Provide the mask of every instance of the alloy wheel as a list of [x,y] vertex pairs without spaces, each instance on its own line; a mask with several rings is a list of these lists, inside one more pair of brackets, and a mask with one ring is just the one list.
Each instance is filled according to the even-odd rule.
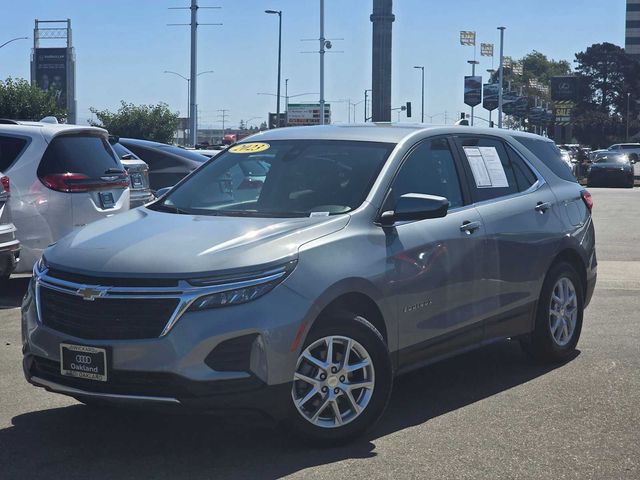
[[578,312],[578,300],[574,284],[568,277],[561,277],[556,283],[552,291],[549,310],[549,326],[552,337],[557,345],[563,347],[567,345],[572,339],[576,327]]
[[316,340],[301,353],[298,359],[292,387],[292,399],[297,410],[307,421],[316,426],[324,428],[340,427],[351,422],[360,416],[371,400],[375,384],[375,372],[373,362],[368,352],[360,343],[346,336],[328,336]]

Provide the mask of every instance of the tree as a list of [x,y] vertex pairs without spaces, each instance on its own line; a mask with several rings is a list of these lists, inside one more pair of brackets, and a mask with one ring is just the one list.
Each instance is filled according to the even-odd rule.
[[20,78],[14,79],[10,77],[4,81],[0,81],[0,118],[37,121],[47,116],[54,116],[61,122],[66,116],[66,109],[57,104],[55,94],[51,91],[44,91],[34,84],[30,84],[27,80]]
[[91,125],[105,128],[113,135],[151,140],[164,143],[170,143],[174,138],[179,122],[179,116],[177,112],[171,112],[166,104],[161,102],[156,105],[136,105],[122,101],[120,107],[116,113],[108,110],[98,110],[93,107],[89,110],[97,116],[98,121],[89,121]]
[[260,131],[267,130],[268,128],[267,122],[263,121],[264,122],[261,122],[259,129]]
[[637,132],[640,126],[637,120],[640,110],[637,102],[640,98],[640,64],[627,55],[622,48],[610,43],[590,45],[585,51],[576,54],[576,71],[581,83],[580,97],[574,112],[574,134],[580,142],[592,145],[607,146],[626,137],[627,95],[629,93],[630,133]]
[[239,130],[245,130],[247,129],[246,124],[244,120],[240,120],[239,126]]

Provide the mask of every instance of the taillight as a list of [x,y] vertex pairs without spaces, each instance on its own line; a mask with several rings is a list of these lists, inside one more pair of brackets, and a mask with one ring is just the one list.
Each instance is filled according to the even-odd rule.
[[263,184],[263,181],[259,180],[249,179],[251,178],[245,178],[241,183],[238,188],[239,189],[258,189],[262,188]]
[[0,177],[0,183],[2,184],[3,188],[6,192],[10,192],[10,182],[9,177],[5,176],[1,176],[3,177]]
[[582,190],[581,193],[581,197],[585,205],[589,211],[590,213],[592,210],[593,206],[593,202],[592,195],[586,190]]
[[43,184],[49,188],[56,191],[68,193],[89,192],[87,191],[101,190],[111,188],[125,188],[129,186],[128,175],[121,175],[110,181],[92,179],[86,175],[77,173],[64,173],[62,174],[54,174],[46,175],[40,178]]

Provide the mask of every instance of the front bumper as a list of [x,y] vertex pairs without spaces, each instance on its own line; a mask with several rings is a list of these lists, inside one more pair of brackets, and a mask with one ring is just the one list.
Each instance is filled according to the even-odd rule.
[[155,372],[111,372],[111,379],[107,384],[61,376],[59,363],[28,354],[23,358],[23,369],[28,382],[47,391],[73,397],[81,401],[95,400],[116,405],[171,410],[186,410],[211,413],[224,412],[259,412],[277,420],[285,418],[286,414],[287,397],[291,390],[291,383],[269,386],[254,376],[244,379],[201,382],[196,382],[171,374],[159,374]]
[[[35,386],[80,399],[93,398],[116,404],[138,404],[205,411],[234,410],[263,412],[274,418],[282,418],[289,403],[291,383],[298,353],[292,347],[301,324],[305,324],[311,304],[282,283],[266,295],[246,304],[188,313],[181,316],[168,333],[158,337],[133,340],[100,340],[80,338],[53,329],[42,323],[38,311],[35,281],[31,281],[22,309],[23,368],[26,379]],[[108,374],[106,383],[64,376],[60,372],[60,343],[67,343],[104,348],[108,350]],[[228,362],[210,362],[211,354],[239,337],[251,337],[252,341],[246,352],[246,360],[236,369]]]

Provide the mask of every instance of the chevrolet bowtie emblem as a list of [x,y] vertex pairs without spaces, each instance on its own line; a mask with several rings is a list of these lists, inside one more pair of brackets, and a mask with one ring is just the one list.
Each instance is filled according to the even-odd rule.
[[89,287],[83,288],[77,290],[76,294],[80,296],[86,301],[94,301],[95,298],[104,296],[108,291],[105,289],[97,289]]

